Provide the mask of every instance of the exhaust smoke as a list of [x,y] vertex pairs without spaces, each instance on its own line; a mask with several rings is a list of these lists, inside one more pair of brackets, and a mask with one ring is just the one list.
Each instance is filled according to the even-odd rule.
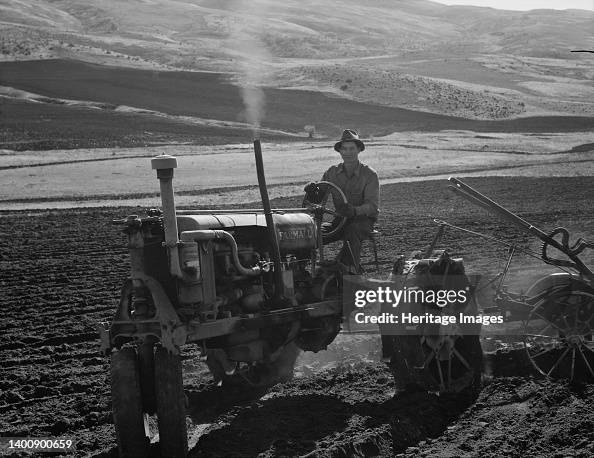
[[261,31],[265,29],[264,18],[264,7],[254,2],[243,0],[238,3],[236,10],[239,14],[233,18],[229,39],[229,46],[237,62],[236,68],[238,80],[241,90],[241,94],[245,108],[244,117],[246,122],[252,126],[254,139],[259,138],[259,130],[264,115],[265,105],[265,95],[262,88],[266,78],[266,71],[265,67],[270,61],[271,56],[261,38]]

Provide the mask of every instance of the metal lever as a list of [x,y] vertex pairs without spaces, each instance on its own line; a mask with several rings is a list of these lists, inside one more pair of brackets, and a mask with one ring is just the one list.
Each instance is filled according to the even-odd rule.
[[[544,262],[555,265],[573,268],[581,273],[590,277],[594,276],[593,272],[579,259],[578,254],[582,252],[585,248],[594,248],[594,244],[588,242],[580,238],[571,248],[569,245],[569,232],[564,228],[558,228],[548,234],[539,229],[482,194],[460,180],[450,176],[449,181],[454,185],[449,187],[455,192],[471,202],[484,208],[489,211],[494,213],[544,241],[541,256]],[[550,258],[547,253],[547,248],[551,246],[563,253],[571,259],[571,261],[562,260]],[[562,238],[561,243],[553,238],[558,234],[562,234]]]

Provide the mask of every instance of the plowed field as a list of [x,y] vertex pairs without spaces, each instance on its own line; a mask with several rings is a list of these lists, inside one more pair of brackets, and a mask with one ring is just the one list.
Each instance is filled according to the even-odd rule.
[[[594,448],[594,386],[575,386],[539,379],[526,372],[523,377],[488,376],[478,400],[416,393],[403,396],[395,391],[391,375],[379,360],[379,349],[370,337],[340,336],[327,352],[305,355],[298,363],[296,379],[285,385],[278,385],[267,392],[233,392],[214,385],[192,346],[184,349],[185,387],[189,402],[190,456],[306,456],[310,457],[393,456],[403,452],[408,456],[593,456]],[[110,220],[142,211],[137,208],[5,212],[0,215],[1,318],[0,326],[0,436],[71,436],[77,440],[77,456],[117,456],[114,428],[111,421],[108,359],[99,355],[95,322],[112,318],[120,287],[129,269],[124,235]],[[439,218],[513,242],[527,249],[538,249],[539,242],[447,193],[445,180],[383,185],[380,247],[383,278],[396,254],[429,245],[436,227],[431,219]],[[468,178],[469,183],[546,231],[563,224],[575,236],[591,238],[594,234],[594,177],[566,178],[491,178]],[[447,231],[442,244],[464,258],[469,271],[492,276],[500,266],[507,248],[461,232]],[[511,283],[521,286],[547,271],[536,259],[519,256]],[[299,199],[275,199],[273,206],[297,206]],[[594,264],[592,250],[582,256],[587,263]],[[158,455],[156,443],[151,449]]]

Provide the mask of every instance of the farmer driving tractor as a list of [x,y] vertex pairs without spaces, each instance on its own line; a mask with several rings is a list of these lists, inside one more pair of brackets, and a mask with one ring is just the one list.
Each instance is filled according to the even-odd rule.
[[[343,239],[343,246],[336,259],[346,266],[350,273],[360,273],[360,254],[362,242],[370,237],[379,212],[379,179],[375,170],[359,161],[359,155],[366,147],[354,130],[347,129],[343,131],[341,139],[335,143],[334,148],[342,157],[342,163],[330,167],[323,175],[322,180],[335,184],[344,194],[346,198],[346,203],[342,203],[333,192],[332,195],[338,216],[328,227],[322,229],[330,230],[342,217],[346,218],[346,222],[340,231],[325,240],[326,243]],[[312,182],[304,187],[305,195],[314,200],[322,194],[321,185]]]

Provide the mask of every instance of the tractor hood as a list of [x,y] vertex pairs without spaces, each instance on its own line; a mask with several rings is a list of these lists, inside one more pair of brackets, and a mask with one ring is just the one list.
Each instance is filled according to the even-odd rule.
[[[281,251],[285,253],[313,249],[316,245],[316,225],[312,216],[306,213],[273,213],[273,223],[277,233]],[[218,214],[178,215],[177,220],[179,232],[198,230],[209,230],[220,229],[233,232],[242,228],[259,227],[263,229],[267,227],[264,213],[255,212],[251,213]]]
[[[266,227],[266,222],[264,213],[252,213],[218,214],[182,215],[178,215],[177,220],[179,232],[192,230],[213,229],[221,229],[225,230],[242,227],[250,227],[257,226]],[[314,221],[312,216],[306,213],[273,213],[273,221],[276,227],[288,227],[292,226],[299,227],[305,226],[309,228],[313,231],[315,227]]]

